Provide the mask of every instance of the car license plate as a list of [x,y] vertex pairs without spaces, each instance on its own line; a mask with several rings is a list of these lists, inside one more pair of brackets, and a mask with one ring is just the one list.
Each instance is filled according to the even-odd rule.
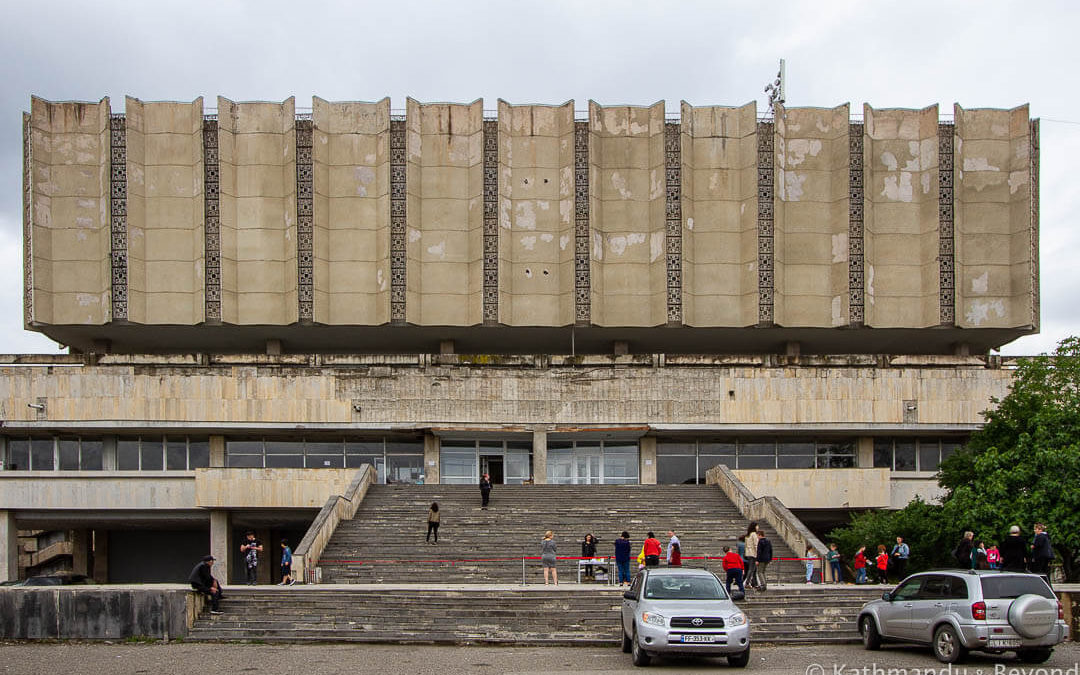
[[1017,648],[1021,646],[1021,643],[1020,639],[1012,638],[989,638],[987,647],[994,649],[1002,649]]
[[684,634],[682,637],[682,642],[687,643],[712,643],[716,641],[716,636],[712,635],[690,634]]

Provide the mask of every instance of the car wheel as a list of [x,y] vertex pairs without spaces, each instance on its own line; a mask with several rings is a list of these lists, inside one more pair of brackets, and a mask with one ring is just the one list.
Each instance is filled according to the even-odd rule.
[[934,633],[932,646],[935,657],[942,663],[956,663],[962,660],[967,654],[967,650],[961,643],[958,635],[956,631],[951,625],[946,624],[939,627]]
[[623,653],[631,653],[632,649],[632,640],[627,635],[621,624],[620,625],[620,633],[622,637],[621,646]]
[[1017,651],[1017,655],[1020,660],[1026,663],[1036,664],[1043,663],[1049,659],[1053,652],[1053,649],[1029,649],[1025,650]]
[[635,666],[642,667],[650,665],[651,657],[645,650],[641,648],[639,640],[635,630],[632,640],[632,661]]
[[750,657],[750,648],[748,647],[743,652],[727,655],[728,666],[742,668],[748,665]]
[[881,645],[881,638],[876,626],[876,622],[873,617],[866,615],[860,619],[860,632],[864,648],[871,651],[880,649]]

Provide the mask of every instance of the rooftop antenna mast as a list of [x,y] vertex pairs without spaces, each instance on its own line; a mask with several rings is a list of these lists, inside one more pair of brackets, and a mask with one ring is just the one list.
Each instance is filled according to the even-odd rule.
[[775,113],[775,104],[785,104],[784,84],[785,80],[785,59],[780,59],[778,72],[774,81],[766,85],[763,92],[768,95],[768,115],[771,116]]

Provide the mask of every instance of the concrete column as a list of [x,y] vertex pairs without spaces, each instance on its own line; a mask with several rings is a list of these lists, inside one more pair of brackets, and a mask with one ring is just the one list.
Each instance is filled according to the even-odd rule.
[[18,579],[18,553],[17,530],[15,512],[3,509],[0,513],[0,581],[14,581]]
[[266,585],[271,584],[274,565],[280,565],[280,547],[276,542],[272,541],[270,530],[265,528],[256,530],[256,538],[263,544],[263,551],[259,556],[259,563],[257,579],[257,583]]
[[423,471],[425,484],[440,484],[440,443],[439,438],[427,432],[424,437],[424,446]]
[[231,581],[229,573],[231,567],[229,563],[232,558],[232,551],[230,545],[231,522],[230,513],[226,510],[215,510],[210,512],[210,554],[217,558],[214,566],[215,576],[223,585]]
[[90,531],[85,529],[71,530],[72,570],[73,574],[90,575],[91,571],[91,542]]
[[224,436],[218,435],[211,435],[209,438],[209,468],[225,468],[225,440]]
[[873,457],[874,441],[873,437],[858,437],[856,440],[856,464],[857,468],[873,468],[874,464]]
[[532,448],[532,477],[535,484],[547,484],[547,432],[543,430],[539,431],[533,431]]
[[639,469],[639,483],[645,485],[655,485],[657,482],[657,469],[656,465],[657,455],[657,444],[656,437],[652,436],[645,436],[640,438],[639,443],[640,466]]
[[95,583],[102,584],[108,583],[108,561],[109,549],[108,545],[109,539],[108,531],[104,530],[95,530],[93,533],[93,576]]

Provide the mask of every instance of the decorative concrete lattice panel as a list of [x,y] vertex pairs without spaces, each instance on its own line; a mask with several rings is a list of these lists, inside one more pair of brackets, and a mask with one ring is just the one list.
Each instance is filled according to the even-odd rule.
[[759,300],[758,271],[759,256],[758,223],[758,150],[756,102],[738,108],[717,106],[694,107],[684,102],[681,109],[682,298],[683,324],[696,327],[746,327],[758,324]]
[[669,122],[665,124],[665,169],[666,195],[665,200],[666,234],[667,308],[667,321],[669,325],[681,325],[683,320],[682,292],[683,288],[682,189],[681,170],[682,164],[681,141],[681,123]]
[[588,326],[591,322],[591,274],[589,254],[590,248],[590,212],[591,200],[590,193],[589,122],[575,122],[574,135],[575,161],[574,159],[575,205],[575,228],[574,233],[575,249],[575,324]]
[[573,101],[557,106],[535,105],[512,105],[500,99],[498,110],[498,173],[497,196],[499,314],[501,323],[513,326],[567,326],[575,323],[575,129]]
[[209,323],[221,323],[221,246],[220,213],[219,205],[220,185],[218,123],[216,115],[204,116],[203,127],[204,159],[204,231],[205,235],[204,250],[204,306],[205,320]]
[[391,274],[391,321],[396,324],[403,324],[406,320],[407,277],[406,252],[407,208],[406,120],[392,118],[390,124],[390,252]]
[[938,125],[939,133],[939,237],[938,259],[939,263],[939,324],[947,326],[954,325],[956,301],[955,292],[955,268],[954,264],[955,246],[955,236],[954,219],[955,210],[954,171],[954,125],[943,123]]
[[110,187],[111,295],[113,321],[126,321],[128,317],[128,247],[127,202],[126,120],[124,114],[113,114],[110,121],[111,139]]
[[483,320],[486,325],[498,324],[499,319],[499,235],[498,214],[499,192],[499,121],[486,119],[483,123],[483,304]]
[[314,213],[313,162],[313,123],[311,119],[297,119],[296,124],[296,201],[297,223],[297,264],[298,284],[297,288],[298,308],[298,317],[301,323],[311,323],[314,318],[314,264],[313,241],[314,234],[313,217]]
[[849,221],[848,244],[849,266],[849,323],[853,326],[861,326],[864,320],[865,286],[864,255],[864,123],[851,123],[849,133],[850,162],[849,177]]
[[1040,158],[1040,121],[1036,119],[1030,121],[1030,151],[1031,155],[1030,178],[1031,183],[1030,196],[1031,219],[1029,248],[1031,256],[1032,320],[1032,327],[1037,331],[1041,326],[1041,298],[1039,272],[1040,267],[1039,246],[1040,209],[1039,198]]
[[32,201],[33,193],[33,152],[31,140],[31,114],[23,112],[23,120],[23,269],[24,273],[23,306],[24,327],[28,328],[34,321],[34,268],[33,245]]
[[758,190],[758,265],[758,324],[764,326],[774,324],[774,290],[775,286],[774,267],[774,213],[775,157],[774,142],[775,122],[758,122],[757,145]]

